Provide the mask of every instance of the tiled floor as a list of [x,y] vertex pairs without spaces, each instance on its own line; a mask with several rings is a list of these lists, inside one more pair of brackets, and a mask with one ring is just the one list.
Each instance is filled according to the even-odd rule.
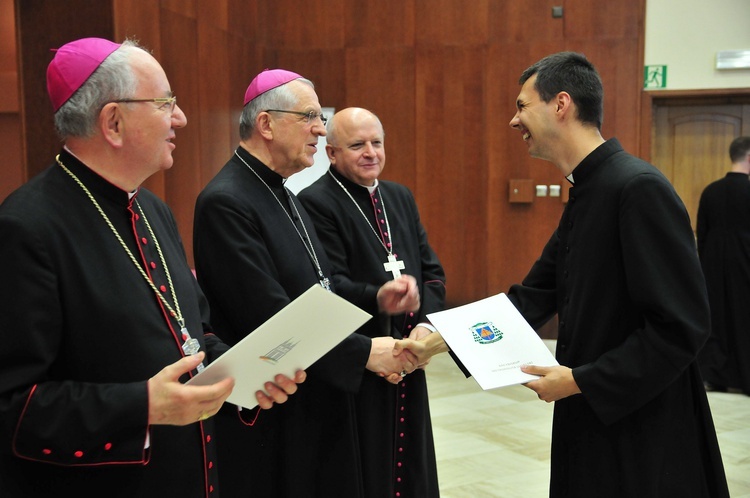
[[[433,358],[428,368],[428,382],[441,492],[441,498],[544,498],[548,497],[550,436],[553,405],[540,401],[532,391],[522,386],[515,386],[483,392],[472,378],[466,380],[447,355],[439,355]],[[716,427],[732,498],[750,498],[750,395],[709,392],[709,398]],[[546,341],[550,349],[554,349],[555,341]]]

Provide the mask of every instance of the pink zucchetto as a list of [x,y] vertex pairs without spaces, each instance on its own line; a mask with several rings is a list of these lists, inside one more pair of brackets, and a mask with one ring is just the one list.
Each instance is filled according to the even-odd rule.
[[252,80],[246,91],[244,99],[244,105],[263,93],[277,87],[289,82],[295,79],[302,78],[302,76],[293,72],[281,69],[265,69]]
[[66,44],[55,51],[55,55],[47,69],[47,88],[55,113],[79,89],[108,56],[122,45],[105,39],[97,38],[84,38]]

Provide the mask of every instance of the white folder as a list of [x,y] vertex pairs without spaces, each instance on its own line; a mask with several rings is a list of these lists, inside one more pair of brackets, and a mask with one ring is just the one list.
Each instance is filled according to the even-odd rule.
[[280,373],[292,378],[297,370],[307,368],[371,318],[369,314],[337,295],[327,291],[319,285],[315,285],[290,303],[187,382],[193,385],[209,385],[228,377],[235,378],[235,386],[227,401],[245,408],[254,408],[257,404],[255,392],[263,389],[264,382],[273,381],[274,376]]

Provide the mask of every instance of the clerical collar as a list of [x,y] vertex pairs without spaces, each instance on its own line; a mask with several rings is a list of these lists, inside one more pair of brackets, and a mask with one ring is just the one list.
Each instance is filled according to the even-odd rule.
[[370,194],[372,195],[378,187],[379,183],[377,178],[373,186],[369,186],[359,185],[367,189]]
[[[77,161],[85,166],[91,171],[95,173],[92,169],[85,165],[85,164],[80,158],[67,147],[67,143],[63,145],[63,150],[68,154],[77,160]],[[136,188],[136,189],[130,192],[128,192],[128,200],[132,200],[133,197],[137,194],[138,190],[138,188]],[[99,176],[97,172],[97,176]]]
[[241,146],[235,150],[235,155],[240,161],[243,164],[253,172],[261,177],[261,180],[273,188],[283,190],[286,179],[270,168],[258,158]]

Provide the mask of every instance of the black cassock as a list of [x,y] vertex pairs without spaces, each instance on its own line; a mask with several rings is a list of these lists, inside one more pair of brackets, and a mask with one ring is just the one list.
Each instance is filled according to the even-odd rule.
[[[310,214],[331,261],[337,293],[375,316],[357,331],[369,337],[385,336],[406,337],[417,323],[427,321],[426,314],[444,309],[445,295],[445,274],[437,256],[428,243],[412,193],[404,186],[389,181],[379,181],[379,185],[372,198],[367,188],[352,183],[332,169],[298,195]],[[370,372],[366,372],[357,399],[357,409],[366,495],[370,498],[383,498],[397,496],[413,498],[430,498],[439,496],[436,465],[425,372],[419,369],[403,379],[398,385],[392,385]],[[382,240],[392,242],[392,253],[405,264],[402,273],[416,277],[421,299],[421,308],[418,312],[392,317],[378,314],[376,295],[379,288],[394,276],[384,268],[388,254]],[[341,182],[359,205],[360,210],[336,181]]]
[[[2,460],[0,464],[0,497],[60,496],[99,497],[211,497],[218,495],[213,419],[181,427],[148,425],[148,379],[183,356],[180,328],[143,277],[87,195],[59,165],[51,166],[9,196],[0,208],[0,304],[2,344],[0,351],[0,415],[2,419]],[[207,304],[187,263],[175,221],[168,207],[152,193],[141,187],[131,202],[127,193],[106,181],[64,151],[59,158],[91,192],[135,257],[173,308],[171,288],[155,242],[160,245],[188,330],[211,359],[228,348],[209,332]],[[156,240],[144,222],[148,220]]]
[[704,380],[716,386],[738,388],[750,395],[750,280],[750,182],[746,173],[730,172],[725,177],[707,186],[701,196],[697,218],[697,238],[699,255],[706,280],[711,308],[712,334],[701,353],[700,362]]
[[[245,162],[234,155],[204,189],[196,203],[194,230],[194,252],[198,279],[211,305],[211,319],[217,335],[230,344],[236,343],[313,285],[320,285],[320,278],[302,239],[309,238],[324,275],[330,276],[330,265],[310,219],[299,201],[284,188],[282,178],[240,147],[237,152]],[[287,402],[268,411],[241,410],[227,403],[217,416],[220,474],[223,492],[232,497],[330,497],[353,498],[363,496],[362,472],[359,462],[354,398],[369,356],[371,339],[353,334],[307,370],[308,378]]]
[[722,498],[729,494],[711,413],[695,357],[709,334],[710,321],[708,301],[687,211],[668,180],[653,166],[625,152],[616,139],[611,139],[590,153],[573,171],[574,184],[558,227],[521,285],[512,286],[508,296],[533,327],[539,327],[557,313],[559,321],[556,355],[559,364],[570,367],[581,392],[555,402],[552,435],[550,497],[582,498],[650,498],[681,497]]

